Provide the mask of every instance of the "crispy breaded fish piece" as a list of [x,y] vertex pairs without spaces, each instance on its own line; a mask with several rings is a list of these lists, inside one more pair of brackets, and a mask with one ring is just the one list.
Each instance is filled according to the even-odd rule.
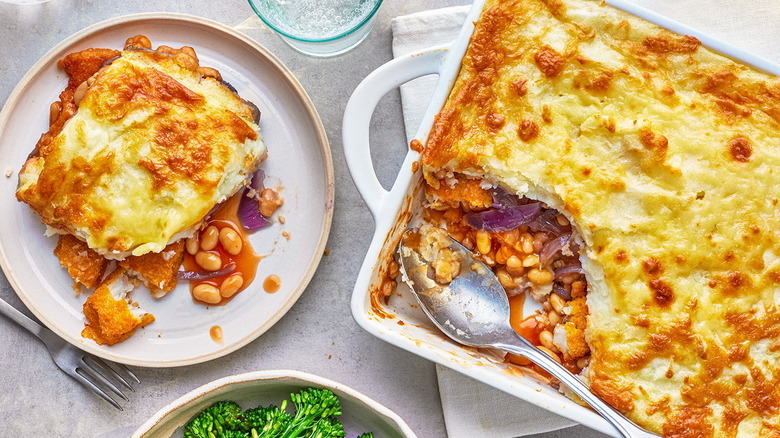
[[83,312],[87,320],[81,337],[92,339],[101,345],[113,345],[130,337],[139,327],[143,327],[155,320],[154,316],[138,308],[127,295],[136,287],[136,280],[127,275],[123,268],[117,268],[101,283],[95,291],[86,301],[83,307]]
[[125,268],[128,274],[141,280],[150,291],[151,295],[156,298],[160,298],[175,288],[177,283],[177,274],[184,257],[185,240],[180,241],[170,244],[160,253],[149,253],[139,256],[131,256],[127,258],[119,263],[121,267]]
[[74,282],[73,286],[76,291],[80,291],[80,284],[89,289],[93,288],[99,283],[105,272],[108,263],[106,259],[93,250],[89,248],[86,243],[71,235],[61,235],[54,250],[54,254],[59,260],[61,266],[67,269],[69,275],[73,278]]

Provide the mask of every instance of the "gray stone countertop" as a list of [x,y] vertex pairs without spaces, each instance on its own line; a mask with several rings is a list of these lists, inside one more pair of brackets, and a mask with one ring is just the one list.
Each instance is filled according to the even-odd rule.
[[[331,145],[336,177],[336,209],[329,241],[330,254],[324,257],[309,287],[288,314],[257,340],[228,356],[199,365],[164,369],[134,369],[143,382],[122,412],[116,410],[57,370],[41,343],[6,318],[0,317],[0,436],[96,437],[113,438],[127,436],[164,405],[193,389],[215,379],[242,372],[269,369],[297,369],[343,382],[366,394],[400,414],[421,438],[446,437],[433,364],[381,341],[359,328],[350,314],[348,302],[358,270],[370,240],[373,220],[351,181],[344,160],[341,141],[341,125],[345,104],[357,84],[370,72],[392,58],[390,21],[394,17],[433,8],[465,4],[469,0],[386,0],[380,11],[375,29],[359,47],[344,55],[328,59],[311,58],[296,52],[258,22],[248,4],[242,0],[143,1],[123,2],[115,0],[52,0],[41,5],[21,6],[0,3],[0,102],[4,102],[23,75],[46,52],[69,35],[99,21],[131,13],[160,11],[185,13],[205,17],[241,29],[277,55],[298,78],[309,93],[323,121]],[[381,182],[388,186],[400,166],[406,146],[399,94],[393,91],[379,104],[371,125],[373,155]],[[641,4],[664,10],[675,18],[695,26],[710,24],[701,19],[691,20],[685,12],[692,2],[687,0],[676,9],[659,0],[639,0]],[[759,26],[730,30],[751,34],[743,48],[770,57],[777,45],[762,43]],[[23,305],[0,273],[0,297],[21,310]],[[595,437],[600,435],[580,426],[537,438],[562,436]],[[730,35],[724,31],[715,35],[729,40]]]

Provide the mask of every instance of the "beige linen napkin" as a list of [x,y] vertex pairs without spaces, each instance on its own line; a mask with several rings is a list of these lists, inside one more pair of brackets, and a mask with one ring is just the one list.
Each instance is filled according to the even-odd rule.
[[[552,431],[572,426],[573,422],[510,396],[503,392],[464,376],[447,368],[437,365],[437,374],[445,422],[449,438],[502,438],[526,436]],[[734,2],[730,0],[633,0],[633,2],[750,52],[776,62],[780,62],[780,53],[776,50],[780,45],[780,3],[776,0],[752,0],[748,2]],[[392,22],[394,57],[455,40],[470,8],[466,6],[433,10],[395,18]],[[409,142],[414,136],[426,109],[437,78],[430,76],[413,81],[400,87],[407,138]],[[562,431],[559,436],[602,436],[580,427],[575,427],[568,431]]]

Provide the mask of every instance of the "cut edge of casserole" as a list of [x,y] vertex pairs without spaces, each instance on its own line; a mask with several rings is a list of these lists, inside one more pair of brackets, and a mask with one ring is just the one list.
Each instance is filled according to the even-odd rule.
[[[464,175],[487,188],[499,184],[519,196],[538,200],[564,215],[582,238],[581,262],[587,278],[587,342],[592,356],[583,374],[597,394],[644,427],[669,437],[775,437],[780,429],[780,259],[775,247],[780,238],[780,218],[777,207],[780,191],[780,83],[779,79],[704,49],[696,38],[678,35],[600,2],[585,0],[486,1],[450,96],[436,119],[420,160],[427,185],[435,190],[445,185],[469,198],[458,175]],[[473,191],[473,211],[490,209],[489,200]]]

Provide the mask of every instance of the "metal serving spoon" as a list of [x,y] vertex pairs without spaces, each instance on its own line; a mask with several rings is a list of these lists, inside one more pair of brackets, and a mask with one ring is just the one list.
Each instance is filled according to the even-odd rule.
[[419,229],[409,229],[403,234],[399,250],[404,281],[410,286],[425,312],[440,330],[458,343],[473,347],[498,349],[522,356],[533,362],[563,383],[609,422],[626,438],[658,437],[658,435],[642,429],[590,391],[586,384],[549,356],[521,336],[510,326],[509,319],[510,312],[508,299],[505,291],[490,268],[480,261],[476,260],[468,249],[452,238],[447,237],[451,242],[448,247],[460,259],[461,265],[460,273],[447,285],[436,281],[430,261],[425,259],[419,252],[421,240]]

